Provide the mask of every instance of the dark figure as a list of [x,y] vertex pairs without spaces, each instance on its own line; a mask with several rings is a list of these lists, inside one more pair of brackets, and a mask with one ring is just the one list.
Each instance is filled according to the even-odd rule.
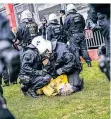
[[65,10],[60,10],[60,23],[63,27],[64,23],[66,17],[65,12]]
[[[2,72],[3,72],[4,65],[8,66],[9,70],[10,68],[10,73],[13,77],[14,74],[19,72],[20,64],[20,62],[19,53],[12,48],[12,44],[11,43],[14,38],[14,36],[10,29],[8,20],[1,15],[0,16],[0,77],[2,76]],[[1,86],[1,80],[0,82],[0,119],[15,119],[14,117],[6,107],[6,101],[3,96],[3,90]]]
[[67,4],[67,14],[64,25],[65,33],[66,33],[68,38],[69,38],[70,46],[72,53],[75,53],[77,58],[78,58],[78,62],[80,62],[80,51],[82,56],[83,57],[90,68],[91,64],[91,60],[88,54],[85,40],[84,31],[85,25],[85,21],[83,17],[83,16],[78,13],[77,12],[74,5],[73,4],[69,4],[68,6]]
[[42,35],[45,40],[46,38],[46,31],[47,25],[47,21],[45,17],[43,17],[42,20],[42,25],[39,30],[39,35]]
[[101,28],[101,32],[105,39],[106,50],[106,54],[102,53],[100,60],[100,64],[99,64],[101,71],[105,73],[108,79],[110,80],[110,4],[90,4],[90,7],[94,9],[97,14],[98,20],[98,24]]
[[86,27],[89,29],[93,30],[93,32],[97,30],[100,30],[101,29],[99,25],[97,23],[98,18],[97,17],[97,13],[93,10],[95,9],[91,9],[87,12],[88,14],[88,16],[86,22]]
[[9,86],[9,83],[10,79],[8,69],[6,65],[4,65],[2,76],[3,76],[4,82],[5,85],[3,86]]

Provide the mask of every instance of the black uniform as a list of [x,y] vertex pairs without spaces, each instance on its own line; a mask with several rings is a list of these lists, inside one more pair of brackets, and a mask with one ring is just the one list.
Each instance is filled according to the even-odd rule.
[[51,21],[48,26],[47,29],[47,35],[46,33],[47,38],[45,39],[52,41],[58,40],[57,41],[66,43],[66,38],[63,36],[66,34],[64,34],[62,26],[60,24],[59,25],[57,21]]
[[25,21],[21,23],[16,34],[16,39],[18,39],[21,43],[22,47],[25,47],[29,45],[34,37],[38,36],[38,26],[35,22],[29,21],[25,22]]
[[8,86],[9,84],[9,79],[10,79],[7,66],[5,64],[2,75],[4,80],[5,85]]
[[83,17],[83,16],[78,13],[74,12],[76,11],[72,11],[68,13],[65,20],[64,27],[66,33],[68,37],[70,42],[70,46],[72,51],[72,53],[76,53],[76,57],[77,55],[79,62],[80,60],[80,52],[79,54],[80,50],[83,57],[86,61],[88,63],[90,63],[91,60],[88,54],[85,40],[84,31],[85,25],[85,21]]
[[74,89],[76,86],[76,90],[80,90],[82,87],[82,83],[79,77],[79,73],[81,69],[81,67],[78,67],[75,56],[70,52],[67,45],[63,43],[57,42],[52,42],[53,50],[52,56],[51,56],[47,65],[45,66],[44,67],[44,68],[47,72],[49,74],[54,78],[55,78],[60,75],[63,74],[64,74],[68,75],[69,79],[69,83],[73,86],[74,86]]
[[20,76],[19,76],[21,80],[21,83],[25,85],[26,88],[24,92],[27,92],[28,90],[28,94],[29,92],[31,96],[35,97],[35,92],[36,90],[41,88],[48,84],[50,80],[50,76],[49,75],[43,76],[41,69],[41,60],[37,50],[33,45],[28,45],[30,46],[27,46],[26,50],[21,56],[21,65]]
[[39,35],[42,35],[45,40],[46,38],[46,31],[47,25],[46,24],[42,24],[42,25],[39,30]]

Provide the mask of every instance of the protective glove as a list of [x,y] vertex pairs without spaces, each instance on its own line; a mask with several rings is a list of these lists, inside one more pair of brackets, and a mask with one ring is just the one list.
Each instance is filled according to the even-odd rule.
[[43,69],[42,72],[43,75],[47,75],[48,73],[49,72],[45,69]]
[[55,72],[59,75],[61,75],[63,73],[61,68],[60,68]]
[[37,70],[36,73],[37,77],[38,75],[42,76],[43,74],[42,70]]

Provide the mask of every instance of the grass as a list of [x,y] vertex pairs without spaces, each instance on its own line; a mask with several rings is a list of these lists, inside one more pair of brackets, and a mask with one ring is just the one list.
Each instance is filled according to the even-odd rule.
[[104,74],[103,74],[99,71],[98,64],[97,62],[93,62],[92,65],[94,66],[90,68],[89,69],[85,63],[84,65],[84,69],[82,73],[81,72],[81,77],[83,77],[85,82],[84,86],[84,90],[80,92],[74,94],[70,96],[62,97],[57,96],[53,97],[49,97],[43,96],[37,99],[34,99],[30,97],[24,97],[22,93],[20,92],[19,85],[12,85],[9,87],[4,87],[4,95],[6,98],[8,107],[14,115],[15,115],[16,119],[109,119],[110,117],[110,109],[109,104],[110,106],[110,102],[109,87],[110,89],[109,83]]

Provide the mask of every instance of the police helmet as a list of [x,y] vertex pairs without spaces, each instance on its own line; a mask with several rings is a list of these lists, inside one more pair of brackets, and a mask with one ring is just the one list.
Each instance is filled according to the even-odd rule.
[[67,7],[67,12],[71,10],[76,10],[77,11],[76,7],[74,7],[76,6],[72,4],[68,4]]
[[29,10],[26,10],[22,12],[21,15],[21,20],[26,19],[32,19],[33,15],[32,14]]
[[31,44],[37,48],[40,55],[48,54],[52,53],[52,44],[49,40],[45,40],[42,36],[37,36],[39,37],[36,37],[33,39]]
[[53,13],[49,15],[49,21],[56,20],[57,20],[57,15]]

